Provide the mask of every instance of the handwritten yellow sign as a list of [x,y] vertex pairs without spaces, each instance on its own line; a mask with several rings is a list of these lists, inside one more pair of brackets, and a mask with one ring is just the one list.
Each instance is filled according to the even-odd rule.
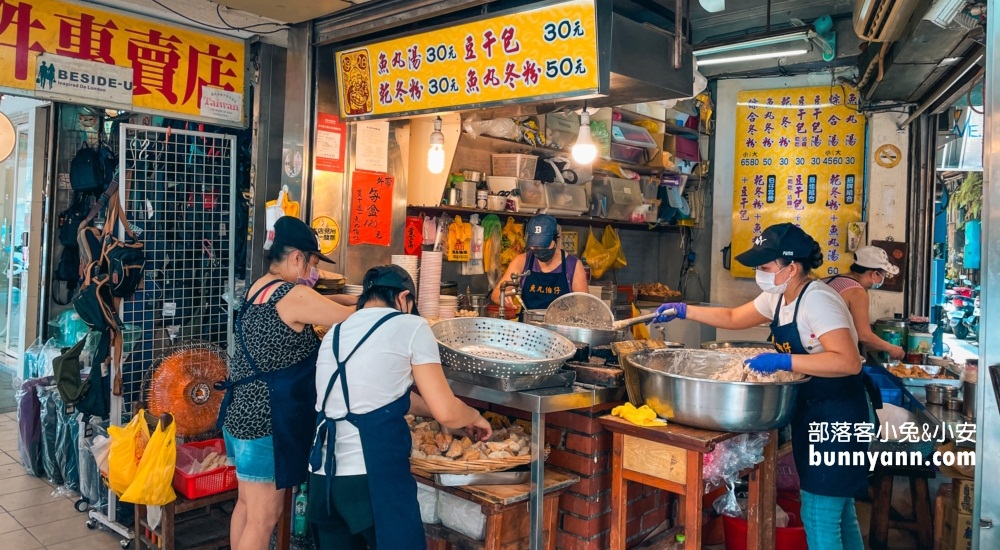
[[[734,256],[751,248],[753,239],[770,225],[786,222],[796,223],[820,244],[826,261],[819,271],[822,276],[845,272],[853,262],[848,250],[848,224],[862,220],[864,195],[865,128],[867,118],[858,111],[858,93],[853,89],[837,86],[739,92],[737,110],[732,247]],[[754,277],[753,269],[733,261],[732,274],[737,277]]]
[[493,104],[521,99],[586,95],[597,92],[599,85],[597,34],[594,0],[572,0],[533,9],[495,16],[441,30],[411,35],[337,53],[338,88],[341,112],[345,119],[360,119],[458,108],[464,106]]
[[[119,84],[131,92],[131,103],[134,110],[242,125],[246,50],[244,42],[92,6],[57,0],[1,0],[0,5],[0,88],[40,98],[46,98],[47,83],[57,83],[61,78],[74,83],[111,80],[99,72],[102,66],[128,68],[132,79]],[[64,69],[59,75],[42,68],[37,58],[40,54],[89,62],[94,71],[73,75]],[[238,99],[238,106],[228,104]]]

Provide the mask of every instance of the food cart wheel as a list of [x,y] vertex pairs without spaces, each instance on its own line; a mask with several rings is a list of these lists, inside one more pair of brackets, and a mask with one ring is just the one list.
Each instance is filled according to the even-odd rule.
[[126,549],[128,549],[132,544],[132,540],[128,539],[121,539],[119,545],[120,543],[121,548]]
[[89,503],[86,499],[82,498],[75,502],[74,506],[77,511],[83,513],[89,511]]
[[97,528],[97,521],[94,519],[89,519],[86,524],[87,528],[91,530],[93,530]]

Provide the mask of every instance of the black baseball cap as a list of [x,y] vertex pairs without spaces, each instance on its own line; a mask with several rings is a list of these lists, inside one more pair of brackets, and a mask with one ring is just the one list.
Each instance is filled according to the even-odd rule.
[[408,272],[399,266],[395,265],[383,265],[369,269],[366,273],[363,279],[363,290],[365,291],[378,286],[401,290],[409,291],[414,301],[412,314],[418,315],[416,302],[417,296],[415,284]]
[[325,255],[321,254],[318,237],[314,230],[301,220],[292,216],[284,216],[275,221],[274,232],[275,232],[271,248],[278,251],[283,247],[289,247],[317,256],[322,260],[332,264],[336,262]]
[[808,260],[812,255],[816,241],[799,227],[791,223],[782,223],[767,227],[761,234],[753,239],[752,248],[736,256],[736,260],[745,266],[753,268],[766,264],[778,259],[784,259],[789,261]]

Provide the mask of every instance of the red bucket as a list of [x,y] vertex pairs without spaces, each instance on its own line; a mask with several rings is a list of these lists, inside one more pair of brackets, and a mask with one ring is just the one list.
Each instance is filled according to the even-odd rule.
[[[777,503],[789,516],[788,527],[776,528],[775,550],[808,550],[806,536],[800,516],[800,510],[801,502],[797,499],[786,496],[777,496]],[[735,518],[727,516],[723,516],[726,550],[747,550],[748,528],[748,522],[741,518]]]

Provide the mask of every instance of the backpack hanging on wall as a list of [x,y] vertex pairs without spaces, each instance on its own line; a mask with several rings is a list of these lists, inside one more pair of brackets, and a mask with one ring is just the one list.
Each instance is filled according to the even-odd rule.
[[105,187],[105,177],[104,162],[98,147],[91,147],[85,140],[80,149],[70,162],[70,181],[73,191],[92,193],[102,191]]
[[90,207],[87,200],[87,195],[83,193],[74,193],[73,203],[65,210],[59,213],[57,228],[58,239],[63,248],[54,275],[55,281],[66,282],[67,295],[65,300],[60,299],[56,292],[53,297],[54,301],[60,305],[69,305],[80,280],[80,258],[78,240],[78,236],[82,223],[87,217]]

